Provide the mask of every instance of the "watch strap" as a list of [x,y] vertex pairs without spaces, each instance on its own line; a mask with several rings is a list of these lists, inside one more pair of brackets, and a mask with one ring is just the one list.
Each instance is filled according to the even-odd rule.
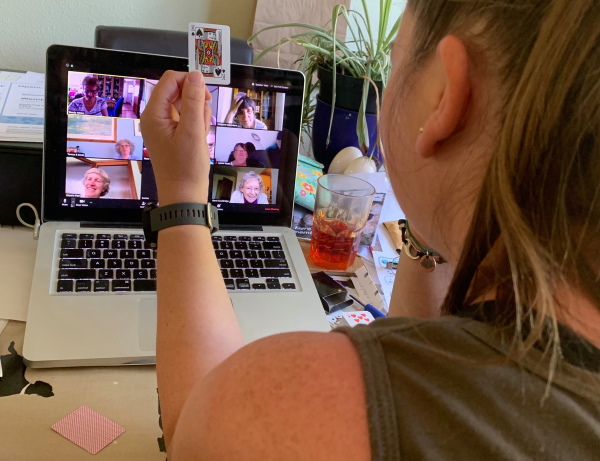
[[217,208],[210,204],[203,204],[191,202],[173,204],[161,207],[157,207],[154,203],[151,202],[146,205],[142,214],[142,220],[144,235],[146,240],[152,248],[156,248],[158,237],[158,231],[166,228],[181,225],[203,225],[209,227],[212,234],[219,229]]
[[156,232],[166,228],[181,225],[203,225],[209,227],[212,233],[218,230],[218,213],[216,208],[211,204],[205,204],[190,202],[182,202],[159,207],[154,209],[150,213],[151,231]]

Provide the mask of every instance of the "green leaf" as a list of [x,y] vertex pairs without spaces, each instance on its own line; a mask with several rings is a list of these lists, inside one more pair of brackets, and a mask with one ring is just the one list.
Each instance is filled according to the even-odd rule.
[[[315,104],[315,96],[320,83],[314,79],[319,66],[333,70],[333,93],[332,106],[335,107],[337,80],[336,76],[338,71],[351,76],[364,79],[363,91],[357,125],[357,134],[361,150],[366,153],[369,148],[368,128],[366,122],[366,108],[369,86],[374,85],[374,81],[381,81],[384,92],[392,66],[390,55],[392,39],[396,36],[400,25],[401,15],[389,29],[391,10],[395,0],[379,0],[379,21],[375,25],[371,20],[367,0],[361,0],[363,12],[347,8],[343,5],[335,5],[332,9],[331,20],[322,27],[301,23],[291,23],[269,26],[257,32],[248,39],[249,44],[260,34],[265,31],[287,27],[296,27],[304,30],[283,39],[259,53],[254,62],[258,62],[268,53],[274,51],[280,52],[281,47],[289,43],[295,43],[304,49],[304,54],[293,64],[306,75],[302,131],[310,135],[310,130],[314,116]],[[347,30],[347,42],[339,40],[336,36],[340,19],[346,22]],[[331,113],[327,142],[329,143],[332,128],[333,112]],[[380,98],[378,94],[377,109],[377,118],[379,121]],[[384,153],[379,138],[377,142],[382,153]]]

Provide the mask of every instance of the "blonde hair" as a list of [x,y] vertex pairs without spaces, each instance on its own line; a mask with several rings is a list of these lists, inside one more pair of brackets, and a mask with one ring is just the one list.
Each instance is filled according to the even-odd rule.
[[[498,288],[496,325],[515,326],[512,353],[521,356],[540,341],[552,357],[550,377],[561,354],[556,313],[560,307],[555,297],[557,285],[567,283],[584,293],[600,309],[599,262],[600,250],[600,1],[587,0],[409,0],[408,7],[415,19],[410,63],[405,72],[414,72],[434,51],[444,35],[453,34],[462,39],[477,70],[492,73],[499,83],[502,98],[497,146],[487,170],[467,239],[443,308],[445,313],[454,313],[491,288]],[[493,249],[500,252],[498,265],[490,269],[483,261]]]
[[85,173],[82,182],[86,180],[89,174],[96,174],[100,176],[103,180],[103,186],[101,194],[100,192],[100,197],[105,196],[109,191],[110,182],[111,182],[109,177],[105,170],[98,168],[89,168]]

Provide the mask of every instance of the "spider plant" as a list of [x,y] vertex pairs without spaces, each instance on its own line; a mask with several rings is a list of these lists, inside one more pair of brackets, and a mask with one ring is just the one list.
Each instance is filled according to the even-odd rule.
[[[332,107],[335,107],[336,91],[336,73],[344,74],[364,80],[356,130],[360,149],[366,154],[370,148],[366,116],[367,99],[370,85],[374,86],[377,99],[377,119],[379,119],[380,95],[374,82],[381,82],[382,88],[385,89],[391,68],[391,44],[398,30],[400,17],[392,24],[390,18],[393,7],[393,0],[379,0],[379,19],[376,24],[371,20],[367,0],[361,0],[363,12],[346,8],[344,4],[335,5],[332,10],[332,19],[323,27],[300,23],[290,23],[266,27],[249,38],[249,44],[263,31],[285,27],[298,27],[305,31],[286,38],[262,51],[254,61],[259,62],[262,57],[273,50],[279,50],[282,45],[291,42],[304,48],[304,54],[297,59],[296,65],[306,76],[302,131],[310,137],[316,103],[315,94],[318,89],[319,81],[315,78],[319,66],[333,71]],[[342,19],[347,25],[346,42],[337,38],[339,23]],[[327,140],[328,145],[331,134],[333,115],[332,109]]]

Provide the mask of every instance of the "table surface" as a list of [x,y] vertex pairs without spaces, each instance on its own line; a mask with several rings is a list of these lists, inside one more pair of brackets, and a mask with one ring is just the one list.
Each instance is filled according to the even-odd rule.
[[[21,353],[26,322],[12,320],[0,335],[0,353],[5,375],[0,379],[0,431],[3,441],[0,445],[1,459],[36,461],[48,459],[48,453],[53,453],[53,458],[70,460],[89,459],[90,454],[54,432],[50,426],[84,404],[125,428],[125,432],[114,442],[98,453],[94,459],[115,461],[124,460],[166,460],[166,454],[160,451],[160,439],[162,435],[159,421],[155,366],[97,367],[43,369],[27,369],[22,373],[7,373],[9,368],[23,368]],[[4,304],[8,300],[13,303],[26,303],[31,283],[31,277],[23,276],[32,273],[36,246],[29,241],[23,242],[24,228],[7,229],[1,228],[0,238],[2,246],[13,247],[16,242],[21,242],[10,263],[18,266],[18,278],[11,277],[5,262],[0,261],[0,273],[7,275],[5,279],[0,278],[0,290]],[[311,271],[323,270],[312,263],[308,255],[310,243],[306,241],[299,241]],[[52,387],[52,397],[45,397],[31,392],[47,393],[49,388],[44,382]],[[349,270],[354,271],[362,265],[359,257]],[[8,352],[12,342],[17,354]]]

